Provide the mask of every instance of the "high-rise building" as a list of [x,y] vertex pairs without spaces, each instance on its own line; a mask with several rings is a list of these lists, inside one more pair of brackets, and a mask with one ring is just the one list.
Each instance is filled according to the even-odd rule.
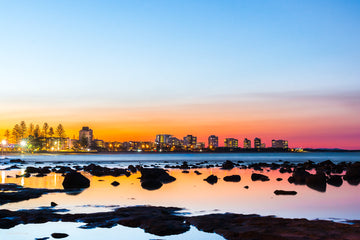
[[288,147],[288,142],[287,140],[283,140],[279,139],[281,140],[272,140],[272,148],[278,148],[287,149]]
[[184,146],[185,146],[189,148],[195,148],[197,143],[197,137],[196,137],[192,135],[186,135],[188,136],[184,137]]
[[168,144],[171,146],[181,146],[181,142],[178,138],[174,137],[170,137],[168,141]]
[[169,144],[169,140],[172,136],[173,135],[165,134],[160,134],[156,135],[155,143],[159,145],[160,143],[160,145],[164,145]]
[[81,143],[82,139],[86,139],[87,141],[87,145],[90,146],[93,140],[93,130],[86,126],[82,127],[82,130],[79,131],[79,140]]
[[238,139],[230,138],[225,138],[224,142],[224,146],[226,147],[233,148],[237,148],[238,146]]
[[217,148],[218,146],[218,136],[212,135],[211,134],[208,138],[208,147],[211,148]]
[[244,148],[245,149],[250,149],[251,147],[251,140],[250,140],[246,138],[244,140],[244,146],[243,144]]
[[259,149],[261,148],[261,139],[259,138],[255,138],[254,141],[254,148]]

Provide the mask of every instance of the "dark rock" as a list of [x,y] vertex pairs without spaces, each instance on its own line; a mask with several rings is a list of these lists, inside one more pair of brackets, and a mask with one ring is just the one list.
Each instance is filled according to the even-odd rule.
[[344,177],[344,180],[349,181],[347,182],[351,185],[358,185],[360,182],[360,162],[355,162],[357,163],[354,163],[349,166],[348,167],[347,171]]
[[0,229],[9,229],[17,225],[17,224],[14,220],[8,219],[0,219]]
[[190,168],[187,162],[185,160],[182,165],[181,164],[180,169],[189,169]]
[[213,185],[213,184],[217,183],[218,179],[218,177],[214,175],[211,175],[209,176],[205,179],[203,180],[207,182],[208,182],[208,183]]
[[111,184],[111,185],[116,187],[116,186],[120,185],[120,183],[116,181],[113,181]]
[[280,178],[276,178],[276,181],[282,181],[284,179]]
[[226,170],[230,170],[234,168],[235,164],[232,162],[228,160],[223,163],[221,168]]
[[245,189],[249,189],[249,186],[244,186]]
[[64,189],[79,188],[86,188],[90,186],[90,180],[88,179],[80,173],[78,172],[71,172],[66,174],[62,184],[64,188]]
[[293,173],[292,177],[289,177],[288,181],[291,183],[295,183],[297,185],[305,185],[306,183],[306,178],[311,174],[308,172],[303,168],[296,168]]
[[50,235],[54,238],[58,238],[57,239],[61,238],[65,238],[69,236],[68,234],[64,233],[53,233]]
[[326,178],[325,174],[321,173],[323,174],[310,175],[306,177],[306,185],[310,188],[320,192],[325,192],[326,190]]
[[137,170],[133,165],[129,165],[128,168],[130,171],[130,172],[135,173],[137,172]]
[[182,173],[189,173],[189,171],[187,170],[183,170]]
[[223,179],[224,181],[231,182],[240,182],[241,178],[240,175],[233,175],[229,176],[225,176]]
[[270,179],[266,176],[262,174],[252,173],[251,177],[252,181],[269,181]]
[[26,162],[20,159],[12,159],[11,158],[10,163],[21,163],[22,164],[26,163]]
[[146,179],[148,180],[143,180],[141,183],[142,188],[146,189],[147,190],[156,190],[162,187],[163,184],[158,180],[154,179]]
[[328,184],[336,187],[340,187],[343,183],[342,177],[338,175],[331,175],[327,180],[327,182]]
[[177,179],[171,176],[170,176],[166,170],[159,168],[143,168],[140,170],[141,174],[141,178],[140,176],[141,182],[152,180],[153,181],[157,181],[163,184],[170,183],[176,180]]
[[35,240],[46,240],[50,238],[48,237],[44,237],[40,238],[35,238]]
[[54,202],[51,202],[51,207],[56,207],[58,204]]
[[193,172],[198,175],[201,175],[202,173],[196,170]]
[[276,195],[296,195],[297,193],[296,191],[292,191],[280,190],[275,190],[274,193]]

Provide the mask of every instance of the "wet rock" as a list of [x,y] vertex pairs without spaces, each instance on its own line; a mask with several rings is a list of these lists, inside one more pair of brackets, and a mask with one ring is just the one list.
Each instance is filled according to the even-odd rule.
[[245,189],[249,189],[249,186],[244,186]]
[[51,207],[56,207],[58,204],[54,202],[51,202],[50,206],[51,204]]
[[185,160],[183,163],[179,168],[182,169],[190,169],[190,168],[187,162]]
[[102,167],[98,165],[94,164],[90,164],[90,165],[84,167],[84,171],[86,171],[95,176],[101,177],[102,176],[112,176],[117,177],[123,175],[127,176],[127,177],[131,175],[131,173],[126,169],[116,168],[112,168]]
[[177,179],[171,176],[170,176],[166,170],[159,168],[142,168],[141,170],[140,168],[141,175],[140,180],[141,178],[141,185],[144,189],[151,190],[155,190],[161,188],[163,184],[171,183]]
[[65,233],[52,233],[51,235],[52,237],[57,239],[64,238],[68,237],[69,235]]
[[12,159],[8,162],[13,163],[19,163],[24,164],[27,162],[20,159]]
[[252,173],[251,177],[252,181],[268,181],[270,180],[267,176],[262,174]]
[[331,175],[327,180],[327,182],[328,184],[336,187],[340,187],[343,183],[342,177],[338,175]]
[[240,182],[241,178],[240,175],[233,175],[229,176],[225,176],[223,179],[224,181],[229,182]]
[[292,191],[280,190],[275,190],[274,193],[276,195],[296,195],[297,193],[296,191]]
[[135,173],[137,172],[137,170],[133,165],[129,165],[128,168],[130,172]]
[[230,170],[234,168],[235,164],[232,162],[228,160],[223,163],[221,168],[225,170]]
[[187,170],[183,170],[182,173],[189,173],[189,171]]
[[48,237],[44,237],[40,238],[35,238],[35,240],[46,240],[50,238]]
[[0,219],[0,229],[9,229],[17,225],[16,221],[9,219]]
[[78,172],[71,172],[66,174],[62,184],[64,188],[64,189],[79,188],[86,188],[90,186],[90,180],[88,179],[80,173]]
[[284,179],[280,178],[276,178],[276,181],[282,181]]
[[198,175],[201,175],[202,173],[196,170],[193,172]]
[[320,174],[310,175],[306,177],[306,185],[310,188],[320,192],[325,192],[326,190],[326,177],[324,173]]
[[306,183],[306,178],[311,174],[308,172],[303,168],[296,168],[294,171],[292,176],[288,178],[289,183],[293,183],[297,185],[305,185]]
[[110,184],[115,187],[119,185],[120,185],[120,183],[116,181],[114,181]]
[[351,185],[358,185],[360,182],[360,162],[356,162],[356,163],[351,164],[348,168],[344,177],[344,181],[345,180]]
[[218,179],[218,177],[214,175],[211,175],[209,176],[205,179],[203,180],[207,182],[208,182],[208,183],[213,185],[213,184],[217,183]]

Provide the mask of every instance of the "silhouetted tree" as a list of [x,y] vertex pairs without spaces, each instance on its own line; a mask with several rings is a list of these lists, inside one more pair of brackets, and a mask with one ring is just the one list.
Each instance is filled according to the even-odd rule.
[[36,125],[34,129],[34,130],[33,134],[34,132],[34,137],[37,138],[39,138],[41,133],[39,125]]
[[51,137],[53,137],[54,133],[53,127],[51,127],[50,126],[48,135]]
[[56,129],[56,133],[59,138],[64,138],[65,136],[65,131],[62,125],[63,124],[59,124]]
[[28,130],[28,135],[31,136],[33,135],[34,128],[34,124],[32,123],[30,123]]
[[17,124],[16,124],[13,129],[12,131],[12,135],[14,139],[15,143],[18,143],[19,139],[20,139],[21,129],[19,125]]
[[8,140],[9,140],[10,136],[10,131],[7,129],[6,128],[4,135],[5,139]]
[[49,126],[47,122],[46,121],[43,125],[43,130],[44,136],[46,139],[47,135]]
[[26,137],[25,134],[26,136],[26,131],[27,129],[25,121],[21,121],[20,126],[20,137],[21,139]]

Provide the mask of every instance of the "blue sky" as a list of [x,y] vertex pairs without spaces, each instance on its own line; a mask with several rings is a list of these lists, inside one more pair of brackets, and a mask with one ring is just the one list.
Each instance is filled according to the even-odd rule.
[[[331,95],[359,93],[360,60],[360,1],[24,1],[0,1],[0,80],[3,90],[0,94],[8,100],[0,106],[4,109],[25,106],[29,109],[39,107],[45,108],[74,106],[87,109],[112,105],[127,107],[158,106],[164,104],[183,104],[225,102],[229,99],[252,95],[256,98],[257,94],[283,95],[285,102],[289,93]],[[24,117],[29,118],[31,112]]]

